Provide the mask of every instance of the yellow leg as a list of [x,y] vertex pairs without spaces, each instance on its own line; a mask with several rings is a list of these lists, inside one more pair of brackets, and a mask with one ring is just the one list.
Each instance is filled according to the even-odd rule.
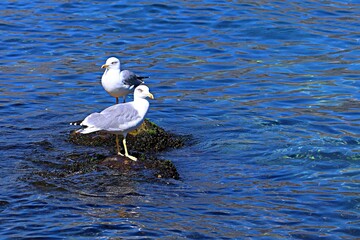
[[124,155],[120,153],[119,141],[119,137],[116,133],[116,140],[117,154],[122,156]]
[[126,144],[126,136],[124,136],[123,143],[125,151],[125,156],[134,161],[137,161],[137,158],[128,154],[128,152]]

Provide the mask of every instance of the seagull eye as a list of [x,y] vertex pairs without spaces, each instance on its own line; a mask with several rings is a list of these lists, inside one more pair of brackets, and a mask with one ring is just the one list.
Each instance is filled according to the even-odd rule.
[[110,64],[116,64],[118,62],[115,61]]
[[138,90],[141,94],[143,91],[142,89],[138,89]]

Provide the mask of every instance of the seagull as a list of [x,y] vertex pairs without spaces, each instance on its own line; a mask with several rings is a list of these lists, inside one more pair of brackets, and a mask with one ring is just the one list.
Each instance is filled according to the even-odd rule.
[[136,162],[137,158],[128,154],[126,142],[126,137],[128,133],[138,128],[142,123],[148,111],[149,107],[149,103],[146,99],[147,97],[154,99],[153,95],[150,93],[149,88],[145,85],[141,85],[136,87],[134,91],[134,100],[130,102],[117,104],[109,107],[105,109],[99,113],[95,112],[86,117],[80,124],[83,128],[76,131],[77,133],[86,134],[94,132],[101,131],[108,132],[116,135],[116,140],[117,154],[123,156],[120,152],[119,141],[119,135],[122,134],[123,136],[123,144],[125,152],[125,158],[126,157]]
[[114,57],[109,57],[106,62],[101,68],[105,68],[105,72],[103,73],[101,81],[102,85],[107,92],[112,96],[116,98],[116,104],[120,103],[118,97],[123,97],[123,101],[125,104],[126,96],[138,86],[144,83],[143,79],[148,77],[143,77],[139,76],[132,72],[128,70],[120,71],[120,60]]

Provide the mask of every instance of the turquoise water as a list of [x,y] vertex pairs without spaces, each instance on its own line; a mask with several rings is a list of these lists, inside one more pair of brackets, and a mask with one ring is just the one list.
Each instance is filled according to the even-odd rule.
[[[352,239],[360,235],[359,192],[360,128],[360,61],[359,30],[360,4],[356,1],[295,1],[160,1],[156,3],[144,1],[98,1],[79,3],[67,1],[5,1],[0,4],[1,57],[0,64],[0,138],[1,160],[0,235],[2,239],[227,239]],[[38,175],[34,179],[28,176],[42,170],[54,171],[67,154],[111,153],[104,149],[75,146],[66,141],[69,131],[75,129],[67,124],[113,104],[114,100],[105,93],[100,84],[101,66],[110,55],[120,57],[123,67],[151,77],[145,81],[156,97],[148,114],[149,119],[171,132],[194,136],[192,144],[181,149],[165,152],[160,156],[174,162],[182,178],[178,181],[167,180],[151,181],[120,177],[118,173],[98,170],[51,181]]]

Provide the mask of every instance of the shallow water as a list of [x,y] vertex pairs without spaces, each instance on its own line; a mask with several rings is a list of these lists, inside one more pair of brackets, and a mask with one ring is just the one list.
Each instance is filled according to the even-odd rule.
[[[158,238],[171,239],[245,239],[350,239],[360,236],[359,219],[360,101],[359,86],[360,63],[359,28],[360,4],[356,1],[206,1],[149,2],[145,1],[94,1],[90,3],[73,3],[69,1],[22,1],[5,1],[0,6],[1,55],[0,68],[0,138],[1,160],[0,238],[88,239],[109,239],[113,238],[138,239]],[[55,170],[62,156],[73,153],[110,153],[105,149],[74,146],[66,141],[69,131],[75,129],[67,124],[113,104],[114,100],[104,92],[99,82],[102,74],[100,67],[113,54],[121,59],[123,67],[151,77],[146,81],[156,98],[152,103],[147,118],[171,132],[194,136],[191,145],[181,149],[162,153],[161,157],[172,160],[178,169],[182,180],[143,181],[100,170],[50,181],[38,177],[36,181],[28,177],[38,170]]]

